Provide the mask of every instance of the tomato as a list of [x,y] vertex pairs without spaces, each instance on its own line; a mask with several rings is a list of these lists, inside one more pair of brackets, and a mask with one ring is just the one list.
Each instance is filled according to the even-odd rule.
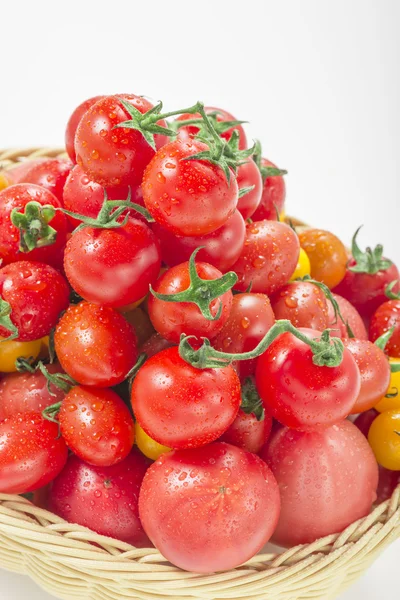
[[333,234],[330,232],[319,229],[306,229],[299,234],[300,244],[307,254],[311,267],[311,277],[326,284],[331,289],[338,285],[345,277],[348,258],[346,249],[342,242]]
[[[400,372],[396,373],[391,373],[390,382],[388,392],[388,397],[383,398],[376,404],[375,408],[379,413],[394,409],[400,409]],[[389,364],[400,364],[400,358],[389,358]]]
[[368,441],[375,455],[377,462],[384,468],[394,471],[400,471],[400,410],[396,409],[379,414],[370,427],[368,435]]
[[32,168],[27,172],[23,178],[23,182],[26,183],[35,184],[45,188],[54,194],[61,204],[63,203],[63,191],[65,183],[73,165],[68,159],[58,158],[49,159],[32,166]]
[[33,201],[43,206],[50,205],[58,209],[62,205],[51,192],[34,184],[20,183],[9,187],[0,192],[0,258],[3,266],[16,261],[26,259],[47,263],[59,268],[62,263],[63,251],[66,243],[67,223],[65,215],[58,211],[48,224],[56,231],[56,238],[54,243],[37,247],[30,251],[28,255],[20,251],[20,231],[10,221],[11,212],[16,209],[20,212],[24,211],[27,204]]
[[126,224],[118,228],[103,229],[87,227],[74,233],[69,240],[66,247],[64,259],[64,266],[66,275],[71,285],[80,296],[91,302],[113,307],[122,307],[142,298],[148,291],[149,285],[155,281],[160,271],[161,259],[159,245],[155,236],[149,227],[139,220],[129,217]]
[[[273,175],[275,176],[266,177],[263,183],[263,189],[260,203],[257,209],[253,215],[253,220],[257,221],[266,220],[277,220],[277,211],[279,215],[283,212],[286,195],[286,188],[284,179],[282,175]],[[261,162],[261,168],[265,167],[276,168],[276,165],[270,161],[262,157]]]
[[66,150],[70,158],[74,162],[76,162],[76,158],[74,144],[76,130],[82,117],[87,111],[90,108],[101,99],[105,96],[96,96],[86,100],[76,107],[69,119],[66,127],[65,138],[65,142]]
[[170,451],[171,448],[158,443],[149,436],[147,434],[142,428],[139,423],[135,423],[135,438],[136,444],[141,452],[147,457],[152,460],[156,460],[163,454]]
[[[27,342],[36,340],[48,334],[57,323],[60,313],[68,307],[69,301],[69,288],[63,276],[49,265],[27,261],[18,261],[0,269],[0,295],[3,301],[9,304],[11,310],[10,317],[12,324],[18,328],[18,340]],[[10,336],[11,330],[7,328],[4,323],[0,328],[0,336],[5,337]]]
[[6,169],[1,171],[1,175],[5,178],[5,187],[16,184],[22,182],[26,174],[31,170],[34,165],[37,165],[47,160],[46,158],[41,157],[32,159],[32,158],[20,160],[20,161],[13,164]]
[[354,420],[354,424],[361,432],[367,439],[368,433],[372,423],[378,415],[378,413],[375,409],[371,409],[362,413]]
[[137,360],[137,342],[135,332],[129,323],[114,309],[85,302],[75,305],[71,305],[59,321],[55,333],[55,350],[62,367],[74,380],[83,385],[90,385],[100,387],[111,387],[123,381]]
[[238,201],[238,188],[236,178],[232,170],[229,183],[221,167],[205,160],[186,160],[191,156],[209,149],[208,145],[200,141],[176,139],[159,150],[146,168],[143,179],[142,188],[145,205],[156,221],[175,235],[192,236],[202,236],[212,232],[223,226],[234,212]]
[[174,451],[163,455],[149,468],[144,478],[139,497],[139,513],[144,529],[158,550],[173,564],[183,569],[204,573],[220,571],[234,568],[251,558],[263,547],[272,535],[279,517],[280,505],[278,487],[272,473],[258,456],[225,443],[214,443],[204,448]]
[[[231,121],[236,121],[235,117],[230,113],[223,109],[212,107],[205,107],[205,112],[209,115],[215,115],[217,123],[216,128],[220,136],[227,141],[229,141],[235,129],[239,134],[239,150],[247,149],[247,141],[245,132],[243,128],[240,124],[231,127],[225,131],[222,130],[225,129],[223,123]],[[182,127],[179,127],[179,135],[182,139],[186,139],[190,136],[195,136],[199,131],[199,127],[194,124]],[[186,113],[182,113],[177,119],[178,122],[190,119],[202,118],[199,113],[192,114]],[[222,124],[219,127],[218,124]]]
[[394,331],[385,348],[385,352],[394,358],[400,358],[400,300],[388,300],[381,305],[372,316],[370,324],[369,334],[372,341],[374,341],[384,333],[394,327]]
[[336,336],[345,339],[349,338],[349,333],[345,323],[348,324],[355,338],[362,340],[368,340],[368,334],[363,320],[358,312],[352,304],[340,295],[336,294],[332,294],[338,305],[344,320],[344,322],[339,318],[336,319],[332,304],[328,301],[328,319],[329,325],[332,329],[332,336]]
[[[103,186],[131,185],[135,187],[140,184],[145,167],[156,153],[141,132],[134,129],[117,127],[120,123],[130,120],[131,116],[121,102],[120,98],[128,102],[142,114],[150,110],[153,106],[148,100],[143,97],[132,94],[122,94],[117,96],[105,96],[89,108],[82,117],[76,129],[75,142],[76,161],[84,170],[89,178]],[[155,138],[160,143],[165,143],[165,137],[157,134]]]
[[177,265],[190,258],[191,255],[196,248],[203,247],[196,256],[198,260],[209,263],[221,271],[226,272],[238,259],[242,251],[245,239],[246,227],[243,218],[237,209],[229,219],[228,219],[224,225],[211,233],[201,236],[194,237],[186,236],[176,236],[157,223],[153,224],[152,228],[160,242],[162,255],[164,262],[171,267]]
[[139,346],[143,345],[154,333],[154,329],[147,313],[142,309],[142,308],[138,307],[133,310],[126,312],[122,312],[125,318],[133,327],[137,336]]
[[377,403],[387,392],[390,382],[390,365],[383,351],[371,342],[367,340],[347,339],[343,342],[353,356],[359,369],[361,378],[361,385],[359,394],[351,412],[353,415],[373,408]]
[[37,358],[40,352],[41,346],[41,339],[28,342],[23,342],[12,340],[5,341],[0,338],[0,372],[7,373],[15,373],[17,370],[15,362],[18,358],[33,359],[33,360]]
[[58,436],[58,425],[46,420],[37,411],[23,414],[17,414],[0,422],[0,489],[1,493],[17,494],[30,492],[45,486],[57,476],[65,465],[67,458],[67,448],[63,439]]
[[120,540],[136,546],[148,546],[148,541],[140,522],[138,510],[138,500],[140,487],[149,462],[144,456],[134,449],[124,461],[110,467],[101,467],[89,465],[73,454],[69,458],[66,467],[53,483],[51,488],[49,500],[49,509],[67,521],[86,527],[102,535]]
[[141,346],[140,350],[140,354],[142,353],[146,354],[147,358],[151,357],[165,349],[174,346],[171,342],[162,337],[159,333],[155,333]]
[[138,372],[133,382],[131,397],[133,411],[136,419],[147,434],[159,443],[172,448],[193,448],[212,442],[221,436],[233,422],[238,412],[241,401],[239,380],[232,366],[213,369],[196,369],[181,358],[177,346],[163,350],[146,361]]
[[298,281],[289,283],[283,287],[271,297],[271,303],[276,319],[288,319],[296,327],[304,327],[322,331],[329,326],[328,311],[328,302],[324,293],[321,289],[312,283],[305,281]]
[[[268,411],[275,418],[283,424],[294,429],[312,430],[333,425],[349,415],[360,392],[360,374],[355,360],[349,349],[344,348],[341,365],[335,367],[319,366],[313,363],[313,351],[305,342],[298,339],[292,333],[286,332],[276,338],[258,360],[256,372],[256,381],[257,389]],[[302,328],[301,332],[311,339],[317,339],[321,334],[313,330]]]
[[368,514],[375,500],[378,481],[378,468],[372,452],[365,438],[351,422],[343,421],[338,424],[318,432],[299,432],[284,428],[278,431],[266,447],[262,454],[277,480],[280,491],[282,506],[279,522],[272,539],[277,544],[288,547],[312,542],[321,537],[340,532],[352,523]]
[[237,208],[245,220],[252,217],[260,203],[263,191],[263,183],[260,171],[251,157],[237,167],[237,183],[240,191],[246,188],[253,188],[241,197],[239,197]]
[[379,467],[379,480],[377,494],[377,499],[376,503],[378,504],[390,498],[398,485],[400,485],[400,471],[391,471],[380,466]]
[[235,287],[240,291],[246,291],[250,286],[253,293],[261,292],[269,295],[276,291],[290,279],[296,267],[299,255],[299,241],[297,236],[289,226],[283,223],[264,220],[264,221],[249,223],[246,228],[246,238],[241,255],[236,263],[232,266],[232,270],[238,274],[239,280]]
[[303,278],[308,275],[309,276],[311,272],[311,268],[310,261],[306,253],[303,248],[300,248],[299,256],[295,271],[289,281],[293,281],[297,279]]
[[[148,302],[148,309],[150,318],[155,329],[165,338],[174,343],[179,343],[181,333],[212,339],[216,336],[228,319],[232,303],[232,292],[228,290],[210,303],[209,307],[211,314],[215,320],[209,320],[204,316],[197,305],[191,302],[169,302],[150,295]],[[158,280],[154,286],[154,291],[159,294],[167,295],[179,293],[188,289],[190,285],[189,262],[185,262],[166,271]],[[196,260],[195,266],[197,274],[201,279],[209,281],[218,279],[223,276],[220,271],[211,265]],[[221,309],[221,314],[219,318],[216,317]]]
[[[49,392],[46,378],[39,370],[33,373],[12,373],[0,380],[0,421],[13,416],[18,413],[37,412],[41,413],[45,408],[53,404],[61,401],[64,397],[65,393],[51,383]],[[46,365],[47,370],[50,374],[59,373],[61,369],[58,363]]]
[[253,453],[258,454],[264,445],[268,440],[270,436],[272,427],[272,417],[265,413],[264,419],[260,420],[252,413],[247,413],[240,409],[238,414],[235,420],[226,432],[221,436],[220,441],[228,443]]

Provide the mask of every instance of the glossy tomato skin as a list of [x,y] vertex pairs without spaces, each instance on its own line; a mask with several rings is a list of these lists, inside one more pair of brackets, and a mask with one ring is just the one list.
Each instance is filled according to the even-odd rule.
[[[219,135],[228,142],[231,137],[233,132],[235,129],[239,134],[239,150],[247,149],[247,138],[244,129],[241,125],[237,125]],[[212,107],[205,107],[205,112],[209,114],[217,111],[217,121],[222,122],[237,120],[231,113],[223,109]],[[194,136],[199,132],[199,128],[194,125],[190,125],[188,126],[179,128],[179,137],[186,139],[190,136]],[[177,121],[182,121],[195,118],[199,118],[202,116],[198,113],[192,115],[188,113],[184,113],[177,118]]]
[[22,342],[14,340],[7,340],[3,338],[0,338],[0,373],[13,373],[17,372],[16,363],[17,358],[24,358],[29,361],[38,358],[40,354],[42,346],[42,340],[36,340],[29,342]]
[[371,342],[367,340],[358,340],[354,338],[344,340],[345,347],[351,352],[356,362],[360,372],[361,380],[361,385],[359,394],[351,412],[353,414],[357,414],[368,410],[374,407],[385,395],[389,387],[391,374],[390,369],[390,365],[383,351]]
[[[51,383],[49,392],[46,377],[39,371],[32,373],[11,373],[0,380],[0,421],[13,416],[18,413],[37,412],[41,413],[46,407],[61,401],[66,396],[64,392]],[[61,366],[57,363],[46,365],[47,371],[52,374],[61,372]]]
[[63,368],[74,380],[83,385],[102,387],[111,387],[122,382],[137,360],[137,340],[134,330],[121,314],[109,307],[100,306],[86,302],[82,302],[76,305],[71,305],[59,321],[55,333],[55,348],[57,356]]
[[23,179],[24,182],[38,185],[48,190],[54,194],[61,204],[63,203],[63,191],[65,183],[73,165],[68,159],[58,158],[54,159],[49,159],[33,166],[26,174]]
[[53,483],[49,494],[49,509],[67,521],[87,527],[99,534],[114,538],[138,546],[148,546],[148,541],[140,522],[138,511],[138,500],[140,487],[145,473],[150,463],[141,453],[134,448],[125,460],[110,467],[100,467],[87,464],[78,457],[73,455],[69,457],[66,467]]
[[167,559],[180,568],[201,573],[220,571],[233,568],[243,563],[259,551],[271,537],[279,517],[280,505],[278,487],[272,474],[260,458],[253,454],[225,443],[218,442],[199,449],[173,451],[162,455],[148,470],[143,481],[139,499],[139,514],[145,530],[154,544]]
[[[10,264],[0,269],[0,295],[2,299],[10,304],[11,310],[10,319],[18,329],[18,340],[24,342],[36,340],[49,334],[50,330],[55,326],[61,312],[67,308],[69,303],[69,288],[65,279],[57,270],[46,264],[27,261],[19,261]],[[5,328],[0,326],[0,336],[7,337],[11,333]]]
[[246,237],[242,253],[238,260],[232,268],[237,274],[239,278],[235,288],[240,291],[246,291],[252,284],[251,291],[255,293],[260,292],[270,295],[287,283],[296,267],[299,255],[299,241],[297,236],[289,226],[283,223],[264,220],[247,224],[246,229]]
[[74,145],[76,130],[82,117],[87,111],[90,108],[97,102],[105,96],[98,96],[92,97],[86,100],[77,106],[71,115],[69,119],[66,127],[65,136],[65,142],[66,150],[71,160],[75,163],[76,161],[76,157]]
[[142,298],[148,293],[149,285],[155,281],[160,271],[161,259],[159,244],[155,236],[149,227],[139,220],[129,217],[127,223],[121,227],[109,229],[100,229],[87,227],[73,234],[67,244],[64,257],[64,266],[66,275],[71,285],[78,294],[88,301],[112,307],[124,307]]
[[237,173],[237,183],[240,190],[247,187],[254,188],[243,196],[239,198],[237,208],[245,220],[253,216],[260,203],[263,191],[263,183],[260,171],[251,157],[242,164],[238,166]]
[[47,160],[47,159],[40,157],[40,158],[25,160],[15,163],[10,167],[3,171],[1,171],[1,175],[5,178],[7,185],[12,185],[23,182],[25,175],[31,170],[34,165],[37,165]]
[[197,369],[181,359],[177,346],[163,350],[151,358],[142,366],[133,382],[131,397],[133,412],[142,429],[153,439],[169,448],[192,448],[205,445],[219,438],[233,422],[238,412],[241,402],[240,383],[237,375],[232,367],[213,369]]
[[272,428],[272,417],[266,413],[263,420],[258,420],[256,416],[252,413],[248,414],[240,409],[238,414],[235,420],[229,428],[221,437],[219,441],[228,443],[253,453],[258,454],[267,442],[270,436]]
[[369,334],[372,341],[374,341],[384,333],[394,327],[394,331],[385,348],[385,352],[390,356],[394,358],[400,358],[400,300],[390,300],[383,303],[376,311],[371,318]]
[[272,539],[277,544],[288,547],[312,542],[320,537],[340,532],[353,522],[369,513],[375,500],[378,481],[378,468],[372,452],[365,438],[351,422],[345,420],[336,425],[318,432],[301,432],[283,428],[274,435],[262,454],[277,480],[280,491],[282,506],[279,522]]
[[[167,302],[150,295],[148,301],[148,309],[150,318],[155,329],[165,338],[174,343],[179,343],[181,334],[192,335],[211,339],[215,337],[227,321],[231,309],[233,296],[230,289],[221,296],[210,303],[210,311],[215,318],[222,304],[222,310],[220,318],[213,320],[209,320],[204,317],[196,304],[185,302]],[[154,285],[155,292],[163,294],[172,294],[182,292],[190,286],[189,263],[185,262],[166,271]],[[200,278],[207,280],[214,280],[219,278],[223,275],[218,269],[206,263],[196,261],[196,270]]]
[[307,254],[310,261],[311,269],[311,277],[326,284],[331,289],[338,285],[342,281],[345,276],[348,257],[346,249],[342,242],[332,233],[324,230],[307,228],[299,234],[300,244]]
[[0,258],[3,266],[16,261],[27,259],[46,263],[59,268],[62,264],[63,251],[66,243],[67,223],[65,215],[58,211],[49,224],[57,231],[57,236],[54,244],[37,248],[27,253],[20,252],[20,234],[18,228],[13,225],[10,220],[11,211],[15,208],[23,212],[27,203],[34,201],[42,205],[51,205],[59,209],[62,205],[51,192],[37,185],[26,183],[20,183],[4,189],[0,194]]
[[338,304],[345,323],[340,318],[335,318],[334,312],[332,304],[328,301],[329,327],[333,329],[330,335],[344,339],[349,338],[349,333],[345,324],[348,323],[353,333],[354,337],[360,340],[368,340],[368,334],[363,319],[356,309],[348,300],[337,294],[331,294]]
[[143,179],[142,188],[145,205],[156,221],[175,235],[190,236],[202,236],[210,233],[223,226],[235,211],[238,200],[238,188],[235,174],[231,172],[229,184],[222,168],[204,160],[186,160],[193,155],[208,150],[208,145],[196,140],[185,140],[177,139],[159,150],[146,168]]
[[[258,207],[253,216],[253,220],[257,221],[266,220],[277,220],[277,211],[280,215],[284,209],[286,194],[286,186],[283,176],[272,176],[266,178],[263,187],[261,199]],[[262,157],[261,162],[261,167],[271,167],[276,168],[276,165],[270,161]]]
[[288,284],[284,286],[272,296],[271,303],[276,319],[288,319],[296,327],[304,327],[321,331],[327,328],[329,324],[328,317],[328,302],[322,290],[315,285],[306,281],[296,281]]
[[17,414],[0,422],[0,492],[14,494],[31,492],[48,484],[60,473],[67,460],[67,448],[63,439],[58,436],[58,428],[57,424],[44,419],[40,413],[32,412],[22,414]]
[[[299,340],[290,333],[282,333],[268,348],[264,354],[259,357],[256,372],[256,384],[258,392],[270,414],[283,424],[294,429],[310,431],[333,425],[349,415],[360,392],[360,374],[355,360],[349,350],[345,348],[342,363],[338,367],[316,366],[312,360],[312,349],[304,342]],[[302,332],[312,339],[320,338],[320,332],[310,329],[301,328]]]
[[209,263],[221,271],[226,272],[238,259],[242,251],[245,239],[246,226],[242,216],[237,209],[229,219],[228,219],[224,225],[211,233],[201,236],[176,236],[157,223],[152,224],[152,228],[160,242],[163,260],[170,267],[177,265],[189,259],[194,250],[199,247],[203,247],[196,256],[197,260]]
[[379,414],[371,425],[368,434],[368,440],[378,462],[378,464],[387,469],[394,471],[400,471],[400,410],[394,409]]

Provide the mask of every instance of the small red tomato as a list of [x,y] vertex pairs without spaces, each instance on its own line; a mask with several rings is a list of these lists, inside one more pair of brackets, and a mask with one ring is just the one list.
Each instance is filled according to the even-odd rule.
[[372,423],[379,414],[375,409],[371,409],[362,413],[354,420],[354,424],[361,432],[368,439],[368,433]]
[[280,505],[278,487],[270,470],[260,458],[253,454],[225,443],[215,443],[199,449],[173,451],[162,455],[148,470],[143,481],[139,498],[139,513],[144,529],[155,546],[172,564],[190,571],[205,573],[227,570],[237,567],[252,557],[267,543],[275,528],[279,517]]
[[65,465],[67,458],[67,448],[63,439],[58,436],[58,425],[45,419],[39,413],[33,412],[22,414],[17,414],[0,422],[0,493],[18,494],[30,492],[45,486],[57,476]]
[[[245,132],[241,124],[235,125],[226,129],[225,123],[238,120],[230,113],[223,109],[212,107],[205,107],[205,112],[210,116],[215,116],[214,126],[221,137],[227,141],[229,141],[235,129],[239,134],[239,150],[247,149],[247,141]],[[199,132],[199,127],[194,124],[193,124],[179,128],[179,135],[182,139],[186,139],[190,136],[196,136]],[[177,119],[178,122],[190,119],[202,118],[199,113],[193,114],[185,113],[180,115]]]
[[221,436],[220,441],[228,443],[253,453],[258,454],[270,437],[272,426],[272,417],[266,413],[261,421],[252,413],[245,413],[241,408],[235,420],[226,432]]
[[123,381],[137,360],[137,342],[135,333],[131,325],[114,309],[85,302],[70,306],[58,323],[54,338],[56,354],[63,368],[74,380],[83,385],[88,385],[100,387],[111,387]]
[[345,323],[348,324],[355,338],[362,340],[368,340],[368,334],[364,322],[360,315],[353,305],[348,300],[337,294],[332,294],[339,306],[344,322],[339,317],[335,319],[334,310],[332,304],[328,301],[328,309],[329,317],[328,319],[329,327],[333,329],[331,335],[345,339],[349,338],[349,333]]
[[[263,191],[263,183],[260,171],[251,157],[237,167],[237,182],[239,190],[239,198],[237,208],[245,220],[252,217],[260,203]],[[246,188],[252,188],[244,195],[240,197],[240,191]]]
[[172,347],[162,351],[146,361],[137,374],[133,382],[131,398],[133,411],[136,419],[147,434],[159,443],[170,448],[192,448],[205,445],[219,438],[233,422],[237,415],[241,403],[240,384],[237,374],[231,366],[213,369],[198,369],[187,363],[181,358],[177,347]]
[[[18,328],[18,340],[26,342],[36,340],[48,335],[50,331],[57,323],[60,313],[68,307],[70,291],[65,279],[57,270],[46,264],[27,261],[17,261],[0,269],[0,295],[3,301],[9,304],[11,310],[10,317],[12,324]],[[0,337],[8,337],[11,332],[4,326],[0,326]]]
[[76,162],[76,158],[74,144],[76,130],[82,117],[87,111],[87,110],[97,102],[105,96],[96,96],[86,100],[76,107],[69,119],[67,125],[65,135],[65,142],[66,150],[70,158],[74,162]]
[[140,522],[138,507],[139,490],[149,462],[141,453],[134,449],[124,461],[110,467],[101,467],[89,465],[76,456],[70,455],[66,467],[53,483],[50,491],[49,504],[49,509],[53,512],[69,522],[84,526],[102,535],[120,540],[139,547],[148,546],[148,540]]
[[73,165],[68,159],[55,158],[53,159],[49,159],[33,166],[25,175],[23,178],[23,182],[41,186],[53,193],[62,205],[63,199],[63,191],[65,183]]
[[305,281],[296,281],[287,284],[272,296],[271,303],[276,319],[288,319],[296,327],[304,327],[321,331],[325,330],[329,326],[328,313],[328,302],[322,290],[312,283]]
[[392,335],[385,347],[385,352],[390,356],[396,358],[400,358],[400,300],[390,300],[385,302],[376,310],[371,319],[369,332],[371,341],[374,341],[383,334],[389,331],[393,327],[395,328]]
[[[264,178],[263,189],[260,203],[253,216],[253,220],[257,221],[266,220],[277,220],[277,213],[281,214],[284,208],[286,193],[286,188],[284,179],[282,175],[275,175]],[[276,168],[276,165],[270,161],[262,157],[261,162],[261,168],[265,167],[270,168]]]
[[248,224],[246,228],[246,238],[241,255],[236,263],[232,266],[232,270],[236,272],[239,278],[235,288],[241,291],[246,291],[251,287],[252,292],[261,292],[269,295],[276,291],[289,280],[297,265],[300,246],[298,237],[290,227],[283,223],[264,220]]
[[205,160],[188,160],[189,157],[209,149],[208,144],[195,140],[186,141],[177,139],[159,150],[146,168],[143,179],[142,188],[145,205],[156,221],[175,235],[190,236],[202,236],[212,232],[223,226],[234,212],[238,201],[238,188],[235,175],[231,170],[229,183],[222,168]]
[[47,159],[41,157],[34,159],[26,159],[19,162],[15,163],[4,171],[1,171],[1,174],[5,176],[9,186],[19,183],[23,181],[26,174],[31,170],[33,166],[37,165],[47,160]]

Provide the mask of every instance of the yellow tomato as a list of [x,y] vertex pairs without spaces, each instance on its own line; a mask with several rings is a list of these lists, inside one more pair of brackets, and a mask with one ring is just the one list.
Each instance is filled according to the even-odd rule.
[[368,440],[375,455],[377,462],[382,466],[387,469],[395,471],[400,471],[400,410],[392,410],[380,414],[373,422],[368,433]]
[[140,425],[136,421],[135,430],[135,438],[136,444],[141,452],[146,456],[152,460],[156,460],[163,454],[170,451],[172,449],[160,444],[154,440],[142,429]]
[[0,191],[4,189],[10,185],[10,184],[5,174],[4,173],[0,173]]
[[290,281],[294,281],[298,278],[302,278],[307,275],[310,275],[311,269],[309,258],[303,248],[300,248],[299,259],[295,270],[290,280]]
[[[387,398],[385,397],[375,406],[376,410],[380,412],[380,413],[395,409],[400,410],[400,372],[390,374],[391,376],[390,383],[387,394],[397,394],[392,397]],[[392,364],[400,364],[400,358],[390,358],[389,361]]]
[[7,373],[16,372],[15,361],[20,357],[28,359],[30,358],[35,359],[39,356],[42,340],[38,340],[29,342],[22,342],[13,340],[3,341],[0,340],[0,372]]

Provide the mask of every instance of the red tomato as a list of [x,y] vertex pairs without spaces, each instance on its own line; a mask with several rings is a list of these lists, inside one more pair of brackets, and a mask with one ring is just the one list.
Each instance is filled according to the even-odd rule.
[[[345,347],[341,364],[335,367],[318,366],[313,363],[313,352],[307,344],[288,332],[280,335],[258,359],[256,374],[257,389],[267,409],[278,421],[291,428],[303,430],[312,430],[333,425],[349,415],[360,392],[360,374],[355,360],[349,350]],[[303,327],[302,332],[312,339],[317,339],[321,333]]]
[[114,309],[84,302],[75,305],[71,305],[58,323],[54,337],[56,354],[63,368],[74,380],[83,385],[88,385],[100,387],[111,387],[123,381],[136,362],[137,358],[137,342],[134,330],[121,314]]
[[229,184],[222,168],[204,160],[186,160],[192,155],[208,150],[208,146],[202,142],[195,140],[186,141],[178,139],[171,142],[158,151],[147,167],[143,179],[142,188],[145,205],[156,221],[175,235],[192,236],[202,236],[212,232],[223,226],[235,210],[238,200],[238,188],[235,175],[232,170]]
[[47,421],[36,411],[23,414],[17,414],[5,420],[0,423],[0,489],[1,493],[17,494],[30,492],[45,486],[57,476],[65,465],[67,458],[67,448],[63,439],[58,436],[58,428],[57,424]]
[[182,569],[205,573],[225,570],[234,568],[251,558],[263,547],[272,535],[279,517],[280,505],[278,487],[272,474],[263,461],[253,454],[225,443],[214,443],[204,448],[174,451],[162,455],[148,470],[143,481],[139,498],[139,513],[144,529],[158,550],[171,562]]
[[241,403],[240,384],[238,377],[231,366],[214,369],[197,369],[181,359],[177,346],[164,350],[150,358],[140,369],[133,382],[131,398],[133,411],[136,419],[147,434],[159,443],[171,448],[192,448],[205,445],[219,438],[233,422],[238,412]]
[[373,342],[384,333],[394,327],[394,331],[385,348],[385,352],[390,356],[396,358],[400,358],[400,300],[390,300],[383,303],[376,311],[373,315],[370,324],[370,338]]
[[262,455],[277,479],[281,495],[282,509],[278,525],[273,536],[273,541],[279,545],[288,546],[310,543],[321,537],[340,532],[352,523],[368,514],[375,500],[378,481],[378,470],[376,461],[366,439],[351,422],[345,420],[338,424],[318,432],[299,432],[284,428],[278,431],[267,446]]
[[134,449],[124,461],[110,467],[99,467],[89,465],[76,456],[71,455],[63,471],[52,484],[49,501],[49,509],[67,521],[87,527],[101,535],[117,539],[139,547],[149,545],[139,519],[138,500],[140,487],[149,462],[141,453]]
[[221,271],[226,272],[238,259],[242,251],[244,243],[246,228],[243,218],[237,209],[221,228],[203,236],[192,237],[176,236],[157,223],[153,224],[152,228],[160,242],[163,259],[165,263],[171,267],[179,264],[189,259],[195,249],[199,247],[204,247],[197,255],[197,260],[209,263]]
[[344,344],[354,357],[360,372],[361,380],[361,385],[359,394],[353,407],[351,413],[355,414],[366,411],[374,407],[382,398],[386,393],[389,387],[391,374],[390,365],[383,351],[368,340],[345,339]]
[[368,340],[368,334],[364,322],[360,315],[353,305],[348,300],[337,294],[332,294],[338,304],[345,323],[340,318],[335,319],[334,311],[331,303],[328,301],[328,308],[329,318],[328,316],[329,327],[333,328],[331,335],[339,337],[346,340],[349,336],[345,322],[349,325],[354,335],[354,337],[360,340]]
[[312,283],[305,281],[296,281],[287,284],[274,294],[271,300],[272,306],[276,319],[288,319],[296,327],[304,327],[317,330],[322,331],[329,326],[328,313],[328,304],[332,304],[326,298],[322,290]]
[[260,171],[251,157],[237,167],[237,182],[239,189],[239,191],[245,188],[254,188],[243,196],[239,198],[237,208],[245,220],[252,217],[260,203],[263,191],[263,183]]
[[75,386],[67,394],[62,402],[58,418],[60,423],[61,433],[69,448],[78,456],[90,464],[97,466],[111,466],[123,460],[131,451],[134,440],[134,422],[128,409],[122,400],[113,390],[80,386]]
[[258,420],[256,416],[252,413],[249,414],[240,409],[238,414],[235,420],[226,432],[221,436],[220,441],[228,443],[253,453],[258,454],[270,437],[272,426],[272,417],[266,413],[263,420]]
[[[179,343],[181,333],[212,339],[216,336],[228,319],[232,303],[233,293],[229,290],[211,302],[210,307],[211,314],[216,317],[222,305],[221,317],[215,320],[209,320],[204,317],[196,304],[187,302],[167,302],[150,295],[148,301],[148,309],[150,318],[155,329],[165,338],[174,343]],[[154,286],[154,292],[168,295],[178,293],[187,289],[190,284],[189,263],[185,262],[166,271],[158,280]],[[219,279],[223,274],[210,264],[196,261],[195,265],[198,276],[205,280],[212,280]]]
[[[284,208],[286,193],[286,188],[283,176],[282,175],[267,177],[264,182],[261,200],[258,207],[253,216],[253,220],[257,221],[266,220],[277,220],[277,213],[281,214]],[[262,157],[261,162],[261,167],[271,167],[276,168],[276,165],[270,161]]]
[[39,158],[31,159],[32,158],[22,160],[14,164],[5,170],[1,171],[1,174],[5,176],[9,186],[10,185],[21,183],[24,179],[25,175],[31,170],[34,165],[37,165],[47,160],[46,158],[40,157]]
[[66,275],[71,285],[80,296],[91,302],[113,307],[122,307],[130,304],[142,298],[148,293],[149,285],[155,281],[160,271],[161,259],[158,241],[149,227],[139,220],[130,217],[124,226],[118,228],[104,229],[87,227],[74,233],[69,240],[66,247],[64,259],[64,266]]
[[74,162],[76,162],[76,158],[74,144],[76,130],[82,117],[87,111],[90,108],[97,102],[105,96],[96,96],[86,100],[76,107],[71,115],[67,124],[65,135],[65,142],[66,150],[70,158]]
[[391,471],[379,465],[379,480],[377,492],[377,498],[376,503],[378,504],[385,501],[391,497],[394,491],[399,484],[400,486],[400,471]]
[[249,223],[246,228],[246,238],[242,253],[238,260],[232,268],[237,273],[239,280],[235,288],[241,291],[246,291],[251,284],[251,292],[261,292],[269,295],[273,293],[288,281],[295,270],[298,260],[300,247],[298,237],[290,227],[283,223],[264,220],[264,221]]
[[[13,416],[18,413],[37,412],[41,413],[45,408],[53,404],[61,401],[64,397],[65,393],[57,387],[50,383],[50,391],[49,391],[46,378],[39,370],[32,373],[11,373],[5,376],[0,382],[0,421]],[[51,374],[58,373],[62,370],[58,363],[46,365],[47,371]]]
[[51,192],[34,184],[20,183],[6,188],[0,192],[0,256],[2,266],[26,258],[30,260],[43,262],[58,267],[62,264],[63,251],[66,243],[67,223],[65,215],[58,210],[49,225],[57,231],[57,237],[53,244],[36,248],[27,254],[20,251],[20,232],[10,221],[11,212],[15,207],[20,212],[24,211],[26,203],[34,201],[43,206],[51,205],[57,208],[62,205]]
[[[11,322],[18,328],[18,340],[26,342],[36,340],[48,335],[50,331],[57,323],[60,313],[68,307],[69,301],[69,288],[63,276],[56,270],[49,265],[27,261],[17,261],[0,269],[0,297],[11,306]],[[0,325],[0,337],[8,337],[11,331]]]
[[173,344],[164,338],[158,333],[154,333],[142,346],[140,349],[140,354],[144,353],[149,358],[160,352],[165,349],[173,346]]
[[33,166],[25,175],[22,182],[35,184],[45,188],[54,194],[61,204],[63,203],[63,191],[65,183],[73,165],[68,159],[56,158],[49,159]]
[[371,409],[362,413],[354,420],[354,424],[361,432],[367,439],[369,431],[371,424],[379,414],[375,409]]
[[[241,125],[237,125],[225,131],[218,134],[227,141],[229,141],[235,129],[239,134],[239,150],[247,149],[247,141],[245,131]],[[216,113],[216,119],[218,123],[222,123],[237,120],[232,114],[225,110],[213,107],[205,107],[205,111],[208,115]],[[199,127],[193,124],[188,126],[179,128],[179,134],[182,139],[187,139],[188,136],[195,136],[199,131]],[[202,118],[199,113],[194,114],[184,113],[177,118],[177,121],[181,121],[191,119]]]

